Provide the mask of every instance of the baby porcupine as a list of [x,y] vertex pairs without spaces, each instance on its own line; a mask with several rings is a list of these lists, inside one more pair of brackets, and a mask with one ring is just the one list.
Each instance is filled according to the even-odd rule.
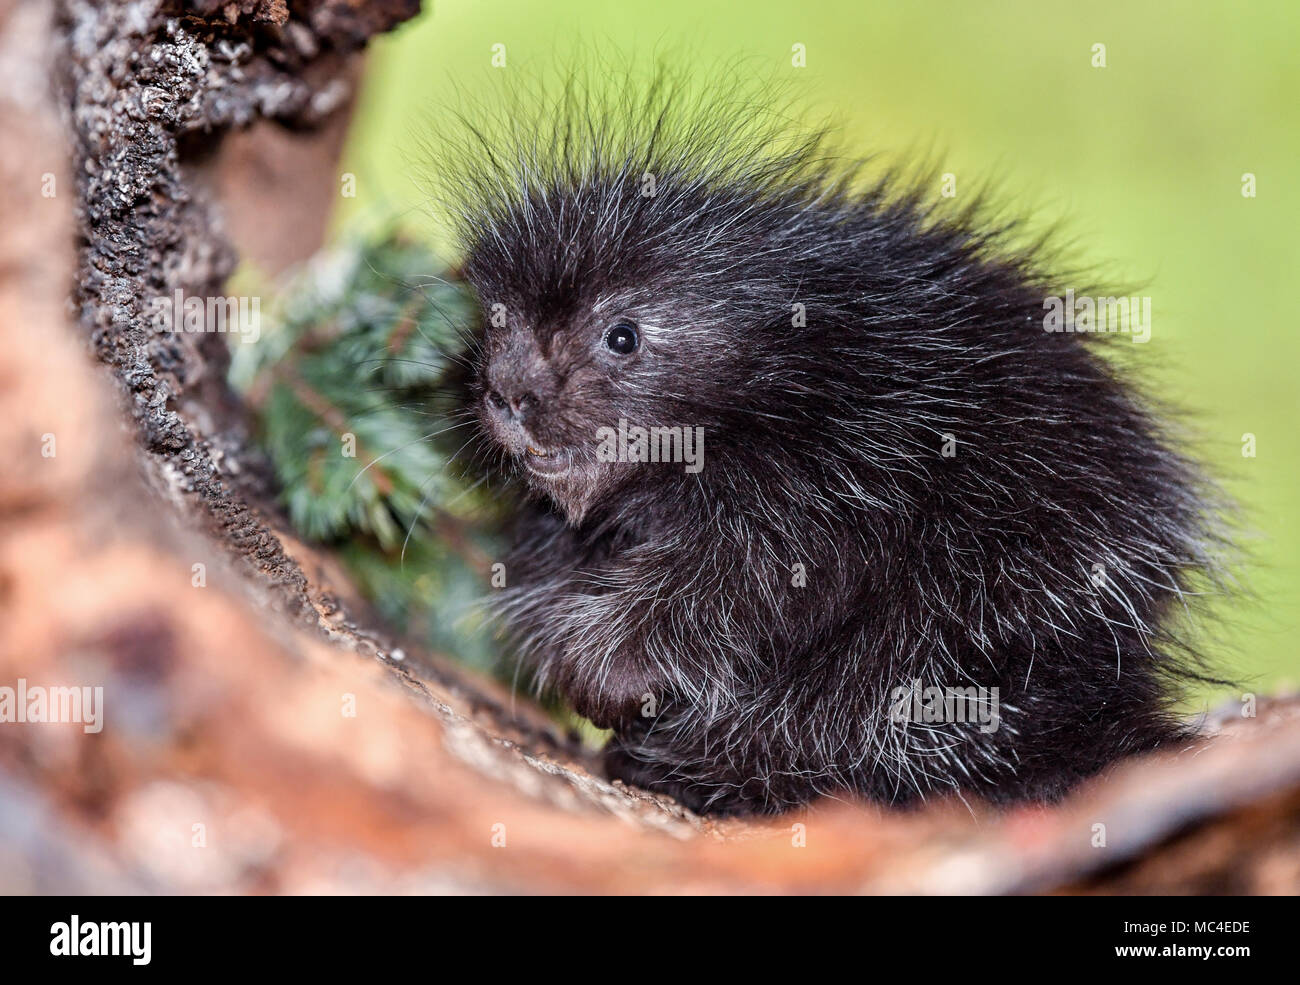
[[[525,489],[501,609],[533,677],[612,735],[605,757],[611,775],[709,812],[774,812],[829,793],[897,803],[957,789],[1000,801],[1052,799],[1121,756],[1162,745],[1184,734],[1169,708],[1178,683],[1196,675],[1196,657],[1170,626],[1187,588],[1213,578],[1218,541],[1214,502],[1193,467],[1171,448],[1149,408],[1085,334],[1045,332],[1045,296],[1054,293],[1042,246],[1012,247],[1016,231],[979,203],[945,211],[913,178],[864,179],[862,166],[835,155],[824,130],[804,131],[739,83],[704,94],[662,72],[645,83],[570,80],[558,95],[489,124],[474,116],[466,140],[441,147],[465,254],[463,270],[484,312],[471,397],[489,445]],[[702,435],[703,464],[609,461],[607,435],[621,428],[679,428]]]

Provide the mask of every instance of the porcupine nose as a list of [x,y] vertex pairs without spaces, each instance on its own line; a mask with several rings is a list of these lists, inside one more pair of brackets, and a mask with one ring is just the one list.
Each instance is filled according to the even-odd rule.
[[550,369],[534,335],[530,331],[513,331],[505,341],[499,354],[489,362],[485,376],[488,404],[500,420],[521,425],[536,417],[544,404],[543,395],[550,392]]
[[497,412],[521,424],[538,405],[536,394],[524,387],[508,387],[502,386],[490,388],[488,395],[489,402]]

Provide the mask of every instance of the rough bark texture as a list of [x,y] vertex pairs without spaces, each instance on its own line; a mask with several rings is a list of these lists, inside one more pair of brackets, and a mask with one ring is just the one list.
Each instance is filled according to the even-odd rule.
[[1193,749],[1124,764],[1059,807],[1002,813],[953,801],[905,815],[839,802],[773,821],[710,823],[652,795],[606,783],[538,711],[489,682],[414,651],[401,660],[329,561],[292,540],[266,505],[255,458],[246,453],[240,408],[224,386],[225,339],[159,332],[146,310],[154,296],[220,294],[236,254],[224,231],[274,269],[314,248],[321,226],[270,235],[238,216],[315,215],[338,188],[333,166],[355,78],[355,53],[368,37],[414,14],[414,2],[235,0],[97,2],[0,1],[0,385],[0,685],[103,685],[106,723],[97,735],[77,725],[0,724],[0,892],[588,891],[593,892],[1294,892],[1300,888],[1300,702],[1264,701],[1256,720],[1226,714]]

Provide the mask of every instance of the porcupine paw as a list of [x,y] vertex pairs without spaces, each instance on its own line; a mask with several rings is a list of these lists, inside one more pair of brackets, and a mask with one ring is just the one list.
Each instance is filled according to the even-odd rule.
[[619,780],[629,785],[669,796],[696,814],[716,816],[741,816],[764,812],[764,805],[753,797],[753,784],[729,784],[702,783],[675,776],[675,766],[656,760],[648,760],[634,748],[614,736],[602,752],[605,776],[611,780]]
[[628,726],[653,713],[656,701],[655,692],[647,677],[636,668],[626,666],[595,676],[572,672],[557,680],[558,689],[578,713],[601,729],[616,729],[622,726]]

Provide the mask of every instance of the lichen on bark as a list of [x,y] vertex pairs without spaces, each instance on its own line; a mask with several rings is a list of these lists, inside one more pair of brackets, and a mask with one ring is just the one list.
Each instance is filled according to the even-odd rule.
[[64,49],[61,84],[73,138],[80,248],[74,299],[97,356],[109,365],[125,390],[143,443],[155,455],[158,474],[198,497],[223,537],[266,576],[286,605],[310,615],[306,580],[275,537],[234,491],[243,446],[240,414],[225,386],[226,340],[218,334],[169,332],[153,323],[151,304],[155,298],[218,296],[236,261],[217,213],[186,175],[191,159],[207,154],[223,132],[266,117],[300,128],[320,124],[352,97],[344,64],[370,36],[416,13],[418,0],[371,3],[196,2],[63,0],[58,8]]

